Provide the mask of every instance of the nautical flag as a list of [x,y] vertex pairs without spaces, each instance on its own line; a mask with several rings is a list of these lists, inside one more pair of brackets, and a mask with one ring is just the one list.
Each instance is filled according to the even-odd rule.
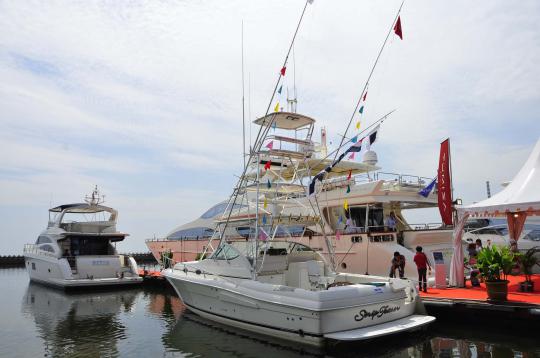
[[338,218],[338,224],[341,224],[343,219],[342,218],[341,214]]
[[286,66],[282,67],[282,68],[280,72],[281,76],[285,76],[286,70]]
[[263,208],[266,209],[267,207],[267,200],[265,196],[263,204]]
[[340,240],[341,236],[340,232],[341,231],[337,230],[336,231],[335,239],[338,240]]
[[269,141],[271,142],[267,143],[265,147],[271,150],[273,149],[273,141]]
[[274,130],[275,130],[277,126],[277,124],[275,120],[274,120],[272,124],[273,131]]
[[373,129],[367,137],[370,139],[367,142],[366,149],[369,150],[370,150],[370,146],[375,142],[380,125],[377,125],[374,130]]
[[271,183],[269,179],[268,178],[267,184],[267,188],[270,189],[271,187]]
[[[259,240],[263,241],[267,241],[268,237],[268,236],[265,231],[261,228],[260,227],[259,236]],[[263,221],[265,221],[265,217],[263,215]]]
[[345,211],[349,210],[348,209],[348,202],[346,198],[343,205]]
[[361,150],[363,139],[354,144],[349,148],[347,150],[345,153],[354,152],[360,152]]
[[433,189],[436,184],[436,178],[434,178],[431,183],[418,192],[418,194],[426,198],[428,197],[430,193]]
[[274,107],[274,112],[278,112],[279,110],[279,102],[277,102],[275,108]]
[[350,190],[350,185],[347,185],[347,188],[346,193],[350,193],[351,189]]
[[347,218],[346,222],[346,226],[352,226],[352,222],[351,218]]
[[282,92],[282,84],[278,90],[278,93],[281,94]]
[[350,180],[352,176],[352,170],[353,169],[349,170],[349,174],[348,175],[347,180]]
[[356,129],[359,130],[360,128],[361,123],[359,120],[356,124]]
[[366,91],[363,97],[363,101],[365,102],[367,97],[367,91]]
[[349,157],[348,159],[350,160],[354,160],[355,154],[355,152],[352,152]]
[[396,23],[394,27],[394,31],[396,35],[400,37],[401,40],[403,40],[402,31],[400,16],[399,16]]
[[264,168],[266,170],[270,169],[271,165],[271,160],[268,160],[265,165]]
[[351,138],[351,143],[357,143],[358,137],[359,136],[355,136]]
[[266,225],[267,221],[266,215],[263,215],[262,218],[262,224],[265,225]]
[[[359,111],[360,114],[363,114],[364,109],[364,105],[363,107],[362,105]],[[365,96],[364,99],[365,101]]]

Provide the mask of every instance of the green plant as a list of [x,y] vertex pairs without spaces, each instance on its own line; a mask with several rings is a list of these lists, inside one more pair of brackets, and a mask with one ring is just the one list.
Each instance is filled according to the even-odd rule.
[[529,249],[524,253],[519,254],[518,260],[523,273],[525,276],[526,282],[532,282],[531,275],[532,277],[532,270],[535,265],[540,265],[540,260],[537,254],[540,253],[540,247],[537,246]]
[[477,262],[477,267],[486,281],[505,281],[513,266],[516,256],[510,249],[509,247],[502,247],[492,246],[484,248],[478,253]]

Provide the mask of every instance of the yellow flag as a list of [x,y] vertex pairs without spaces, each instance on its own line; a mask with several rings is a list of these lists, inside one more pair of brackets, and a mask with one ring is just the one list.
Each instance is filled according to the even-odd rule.
[[274,112],[278,112],[279,110],[279,102],[277,102],[275,108],[274,107]]
[[356,129],[359,130],[360,128],[361,123],[359,120],[356,124]]
[[267,207],[267,201],[266,196],[264,199],[263,208],[266,209]]
[[348,201],[349,200],[345,199],[343,206],[346,211],[348,210]]

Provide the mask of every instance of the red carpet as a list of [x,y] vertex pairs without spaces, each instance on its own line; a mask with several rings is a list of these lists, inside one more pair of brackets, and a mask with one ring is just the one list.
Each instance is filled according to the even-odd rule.
[[[430,288],[427,293],[421,293],[421,297],[428,298],[454,299],[473,300],[487,300],[487,294],[485,284],[482,282],[480,287],[472,287],[468,280],[465,288],[452,288],[442,289]],[[533,275],[532,279],[534,283],[534,287],[535,291],[530,293],[519,292],[519,282],[523,282],[526,278],[522,275],[516,276],[508,276],[509,283],[508,290],[508,301],[511,301],[523,303],[540,304],[540,275]]]

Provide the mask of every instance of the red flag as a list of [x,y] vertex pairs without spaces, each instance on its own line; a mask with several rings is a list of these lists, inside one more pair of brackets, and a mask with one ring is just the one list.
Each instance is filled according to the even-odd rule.
[[367,95],[367,91],[366,91],[363,97],[363,101],[366,101]]
[[394,31],[396,35],[400,37],[401,40],[403,40],[402,30],[400,16],[399,16],[396,23],[394,27]]
[[281,72],[280,70],[281,76],[285,76],[286,71],[286,67],[284,67],[286,66],[282,67]]
[[271,165],[271,160],[268,160],[265,165],[264,168],[266,170],[270,169]]
[[349,174],[348,175],[347,180],[350,180],[352,175],[352,170],[349,170]]
[[443,223],[447,225],[452,225],[453,222],[452,217],[452,210],[453,212],[452,203],[451,183],[450,168],[449,138],[441,143],[439,163],[437,183],[438,187],[438,206]]

